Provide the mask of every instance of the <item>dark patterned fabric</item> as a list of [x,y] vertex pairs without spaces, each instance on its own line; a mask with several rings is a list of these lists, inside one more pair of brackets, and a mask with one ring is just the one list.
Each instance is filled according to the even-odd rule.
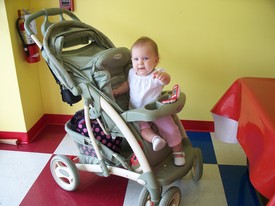
[[[121,137],[112,138],[110,135],[106,135],[102,129],[101,128],[99,124],[96,120],[91,120],[91,124],[93,133],[96,139],[113,151],[117,153],[121,152],[120,151],[120,146],[122,141]],[[85,111],[81,110],[77,112],[74,115],[71,120],[72,128],[75,131],[83,135],[88,137],[89,136],[84,117],[84,112]],[[80,153],[84,155],[95,156],[95,152],[94,149],[85,145],[79,145],[79,147]]]

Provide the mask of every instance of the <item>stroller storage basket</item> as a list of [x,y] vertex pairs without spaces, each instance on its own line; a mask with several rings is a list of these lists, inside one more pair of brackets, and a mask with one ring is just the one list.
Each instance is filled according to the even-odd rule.
[[[92,144],[90,138],[83,135],[73,130],[74,127],[72,125],[70,121],[68,121],[65,126],[65,129],[72,139],[73,139],[77,146],[80,154],[79,158],[81,163],[90,164],[98,164],[100,163],[97,157]],[[101,141],[96,140],[96,141],[102,152],[102,154],[108,165],[119,166],[121,166],[121,163],[115,158],[114,157],[115,152],[107,146],[101,142],[105,142],[103,138]],[[116,140],[118,145],[118,147],[121,142],[121,138],[119,136]],[[106,135],[101,135],[102,138],[106,137]],[[123,157],[120,158],[124,159]],[[115,154],[118,155],[118,154],[119,153]]]

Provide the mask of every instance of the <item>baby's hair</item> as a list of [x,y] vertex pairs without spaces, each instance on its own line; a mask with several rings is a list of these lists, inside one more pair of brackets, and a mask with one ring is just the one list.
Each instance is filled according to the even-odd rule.
[[134,47],[139,46],[140,46],[144,44],[149,43],[152,47],[157,57],[159,57],[158,47],[156,43],[153,39],[152,39],[148,37],[145,36],[141,37],[135,41],[131,48],[131,51]]

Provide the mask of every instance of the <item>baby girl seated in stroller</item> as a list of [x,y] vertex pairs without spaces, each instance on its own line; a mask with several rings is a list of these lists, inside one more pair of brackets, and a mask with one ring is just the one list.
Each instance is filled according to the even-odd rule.
[[[158,46],[153,39],[146,37],[140,37],[133,45],[131,49],[132,62],[133,68],[129,70],[128,81],[123,82],[119,87],[113,90],[114,98],[125,93],[129,92],[130,96],[129,105],[129,109],[135,109],[143,106],[156,100],[160,95],[164,86],[170,83],[170,75],[162,69],[155,69],[159,62]],[[160,150],[167,144],[173,150],[174,164],[177,166],[183,166],[185,163],[185,153],[183,152],[181,132],[171,116],[165,116],[152,122],[156,125],[161,137],[153,130],[148,122],[140,121],[139,124],[141,136],[147,141],[151,143],[154,151]]]

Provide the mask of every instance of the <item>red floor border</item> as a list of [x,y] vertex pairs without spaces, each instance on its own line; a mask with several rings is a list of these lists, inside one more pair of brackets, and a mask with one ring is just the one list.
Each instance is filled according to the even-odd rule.
[[[38,121],[27,133],[21,132],[10,132],[0,131],[0,139],[18,139],[21,144],[27,144],[31,142],[40,132],[47,124],[64,125],[72,116],[73,115],[52,114],[44,114]],[[213,132],[214,130],[214,122],[212,121],[187,120],[186,120],[181,120],[182,123],[186,131],[208,132]]]

